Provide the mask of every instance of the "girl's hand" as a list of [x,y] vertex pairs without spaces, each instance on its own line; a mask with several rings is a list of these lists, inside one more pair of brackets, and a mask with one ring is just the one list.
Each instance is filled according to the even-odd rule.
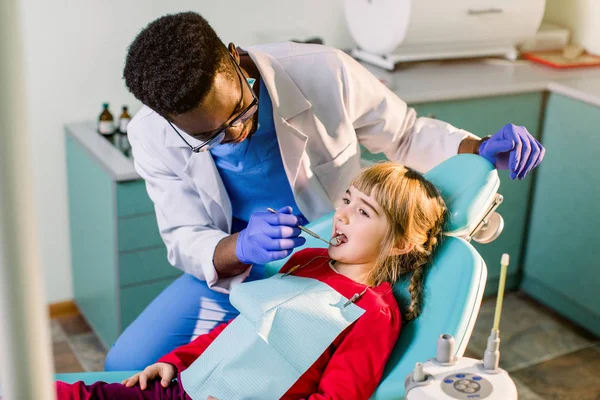
[[207,400],[220,400],[216,398],[211,396],[210,397],[209,395]]
[[153,379],[160,377],[161,378],[161,384],[164,388],[168,387],[177,374],[177,370],[172,364],[159,362],[147,367],[141,372],[136,374],[129,378],[122,381],[121,383],[127,387],[133,387],[139,382],[141,390],[145,390],[147,386],[147,381]]

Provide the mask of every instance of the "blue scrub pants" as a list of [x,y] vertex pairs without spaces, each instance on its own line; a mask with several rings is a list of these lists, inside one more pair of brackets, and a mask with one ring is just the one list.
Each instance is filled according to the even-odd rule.
[[[234,318],[239,314],[229,301],[229,295],[216,292],[208,288],[206,282],[200,280],[189,274],[184,274],[164,290],[153,301],[122,334],[113,345],[107,355],[105,363],[105,371],[112,371],[142,370],[179,346],[186,344],[199,335],[207,333],[218,325]],[[250,281],[264,278],[264,267],[255,265],[245,281]]]

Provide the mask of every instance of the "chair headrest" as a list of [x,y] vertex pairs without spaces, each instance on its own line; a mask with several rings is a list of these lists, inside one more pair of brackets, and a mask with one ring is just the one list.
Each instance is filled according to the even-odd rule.
[[482,157],[471,154],[460,154],[441,163],[423,175],[423,176],[438,188],[448,208],[448,219],[444,228],[444,233],[454,236],[461,236],[468,233],[478,224],[493,201],[500,183],[497,171],[491,163]]

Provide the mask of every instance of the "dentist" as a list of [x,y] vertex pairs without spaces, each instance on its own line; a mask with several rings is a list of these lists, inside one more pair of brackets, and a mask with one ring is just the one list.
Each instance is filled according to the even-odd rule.
[[[360,169],[360,145],[422,172],[458,153],[474,153],[483,156],[500,169],[510,169],[512,179],[523,179],[544,158],[544,149],[523,127],[507,124],[491,137],[484,139],[435,119],[418,118],[414,111],[351,57],[336,49],[318,45],[283,43],[252,47],[244,51],[230,44],[227,48],[202,16],[188,12],[160,17],[141,31],[129,48],[124,71],[126,86],[145,106],[135,115],[128,128],[137,172],[145,179],[148,193],[154,204],[160,232],[167,248],[169,262],[186,273],[165,289],[123,333],[107,355],[105,370],[141,370],[165,354],[237,315],[228,298],[230,287],[245,280],[261,279],[264,275],[261,264],[286,257],[305,241],[297,227],[333,211],[333,204]],[[280,210],[276,215],[266,212],[267,206]]]

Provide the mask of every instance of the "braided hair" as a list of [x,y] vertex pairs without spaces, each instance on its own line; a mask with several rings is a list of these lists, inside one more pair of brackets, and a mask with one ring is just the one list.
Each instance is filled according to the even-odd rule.
[[[431,261],[434,250],[442,237],[442,229],[447,213],[445,203],[435,186],[414,170],[393,162],[387,162],[374,165],[362,171],[350,184],[363,193],[372,195],[385,213],[390,227],[384,239],[375,268],[367,275],[367,283],[372,287],[387,281],[394,285],[400,277],[410,274],[410,282],[408,289],[411,301],[404,313],[405,321],[411,321],[418,317],[422,308],[424,280],[426,269]],[[409,252],[397,255],[393,253],[394,248],[412,248]]]

